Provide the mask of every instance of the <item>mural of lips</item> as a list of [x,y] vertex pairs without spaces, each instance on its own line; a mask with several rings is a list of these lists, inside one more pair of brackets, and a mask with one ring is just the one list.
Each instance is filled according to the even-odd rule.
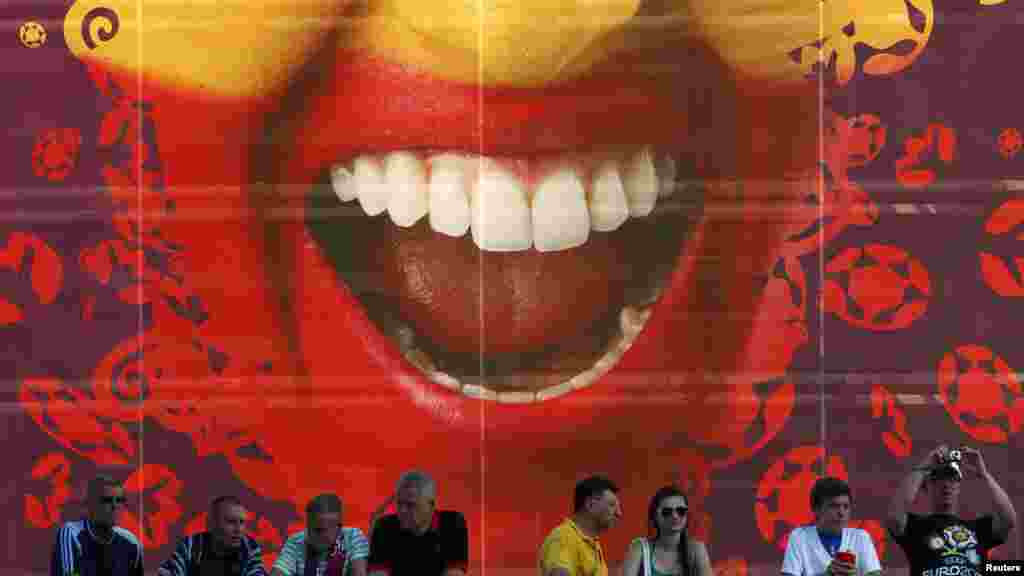
[[[980,150],[1007,168],[1015,160],[940,111],[972,107],[946,84],[951,66],[972,56],[958,53],[952,2],[841,2],[829,14],[827,39],[812,11],[795,2],[788,16],[815,17],[798,42],[759,35],[725,50],[719,41],[730,27],[707,17],[704,43],[674,37],[659,50],[585,52],[565,68],[579,70],[587,60],[615,54],[594,76],[537,86],[513,61],[494,68],[512,73],[515,81],[477,86],[409,47],[384,48],[380,29],[348,45],[309,47],[322,40],[319,29],[281,43],[281,31],[238,6],[235,35],[208,35],[209,26],[193,26],[188,42],[142,23],[146,62],[133,61],[135,2],[56,2],[33,8],[66,19],[63,38],[51,31],[45,47],[29,51],[15,31],[5,36],[27,67],[30,58],[63,58],[61,65],[31,59],[55,78],[86,79],[89,97],[33,102],[24,95],[2,110],[12,130],[2,145],[24,160],[0,177],[24,216],[0,222],[0,341],[20,356],[7,397],[18,413],[10,416],[23,441],[11,453],[32,474],[32,489],[8,501],[24,502],[16,549],[46,549],[54,525],[78,513],[62,500],[68,469],[78,476],[99,468],[116,470],[148,515],[123,520],[147,545],[147,563],[164,559],[177,537],[202,527],[202,509],[218,493],[239,493],[251,509],[249,529],[271,550],[300,525],[304,502],[317,492],[337,490],[345,499],[345,523],[364,528],[405,468],[424,467],[439,479],[441,507],[463,510],[471,528],[473,571],[531,568],[543,534],[567,513],[573,481],[590,472],[606,472],[623,487],[624,525],[608,535],[605,546],[613,563],[644,528],[647,499],[663,483],[679,482],[692,498],[694,533],[711,542],[718,572],[747,574],[776,567],[789,528],[807,520],[807,489],[826,471],[870,486],[897,479],[918,450],[949,436],[1011,450],[1018,439],[1009,366],[1021,362],[1011,347],[999,345],[1012,330],[975,340],[963,335],[981,327],[974,310],[1011,325],[1016,311],[1014,200],[979,224],[978,213],[898,212],[890,201],[897,190],[926,197]],[[39,177],[30,159],[40,130],[52,126],[80,126],[75,167],[59,182]],[[958,14],[1004,39],[1020,8],[1007,3]],[[903,83],[946,86],[925,111],[904,109]],[[885,491],[861,490],[862,525],[877,538]],[[780,48],[764,56],[786,84],[742,73],[751,55],[742,50]],[[912,403],[922,394],[907,374],[930,372],[945,406]],[[985,342],[1001,356],[951,347],[946,339]],[[0,564],[43,570],[41,559],[20,554]],[[830,72],[829,91],[802,79],[807,73]],[[875,374],[863,390],[839,372]],[[997,58],[973,65],[972,74],[995,74]],[[39,195],[25,183],[76,193]],[[196,22],[170,8],[162,21]],[[1013,495],[1021,485],[993,466]],[[49,110],[78,110],[74,123]],[[417,65],[403,65],[399,56],[417,53]],[[48,21],[41,12],[10,19]],[[0,64],[0,74],[29,75]]]

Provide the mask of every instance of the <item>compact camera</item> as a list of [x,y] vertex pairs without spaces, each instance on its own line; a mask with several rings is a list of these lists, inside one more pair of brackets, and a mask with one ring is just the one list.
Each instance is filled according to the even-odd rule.
[[961,468],[961,463],[963,459],[963,449],[958,449],[950,450],[946,455],[939,458],[938,466],[936,466],[932,473],[934,475],[939,475],[944,473],[953,475],[958,480],[962,480],[963,476]]

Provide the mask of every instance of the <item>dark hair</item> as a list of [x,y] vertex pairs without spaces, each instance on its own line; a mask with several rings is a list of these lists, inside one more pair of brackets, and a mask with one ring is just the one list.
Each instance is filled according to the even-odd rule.
[[330,493],[324,493],[316,496],[309,501],[305,509],[307,519],[311,519],[316,515],[327,513],[335,513],[340,514],[342,510],[342,504],[341,500],[336,494]]
[[578,512],[582,510],[590,498],[600,496],[606,491],[610,491],[616,495],[619,491],[618,487],[610,480],[603,476],[595,475],[585,478],[576,484],[574,494],[574,511]]
[[103,474],[98,474],[89,481],[87,486],[86,493],[87,500],[91,500],[99,496],[104,488],[110,487],[113,488],[123,488],[120,482],[119,482],[109,475]]
[[824,477],[817,480],[813,486],[810,496],[810,501],[812,510],[816,510],[828,501],[839,496],[846,495],[852,500],[852,493],[848,483],[840,479],[832,477]]
[[227,504],[238,506],[242,506],[241,502],[237,497],[230,495],[224,495],[216,497],[211,503],[209,513],[211,522],[218,522],[220,508]]
[[[654,532],[656,539],[660,536],[657,521],[658,510],[662,501],[668,498],[677,496],[684,498],[689,506],[689,500],[683,492],[675,485],[669,485],[661,488],[656,492],[650,501],[648,509],[648,516],[649,526]],[[694,572],[694,568],[690,561],[689,548],[690,539],[689,538],[687,529],[684,525],[683,531],[680,535],[677,552],[682,576],[692,576]]]

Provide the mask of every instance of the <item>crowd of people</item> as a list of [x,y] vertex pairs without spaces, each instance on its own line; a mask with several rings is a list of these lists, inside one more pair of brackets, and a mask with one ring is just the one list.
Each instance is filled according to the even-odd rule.
[[[368,538],[359,528],[343,525],[343,502],[336,494],[320,494],[306,504],[306,528],[289,536],[273,563],[270,576],[465,576],[468,572],[470,549],[466,520],[459,511],[437,509],[437,482],[423,471],[409,471],[400,477],[394,493],[371,518]],[[1009,497],[987,469],[980,451],[970,448],[951,449],[944,445],[932,450],[905,478],[891,504],[886,529],[907,556],[911,576],[973,576],[980,574],[991,549],[1007,541],[1017,516]],[[854,497],[848,482],[827,476],[816,481],[809,496],[815,523],[795,528],[789,536],[781,568],[783,576],[876,576],[883,571],[871,536],[865,530],[849,527]],[[143,576],[143,548],[136,536],[116,523],[117,515],[126,502],[123,486],[109,476],[99,476],[88,484],[88,518],[61,525],[53,552],[51,576]],[[604,476],[591,476],[576,483],[573,498],[573,513],[550,531],[538,550],[539,576],[608,576],[609,566],[600,538],[622,518],[618,485]],[[185,536],[158,569],[158,576],[266,576],[262,546],[243,531],[248,513],[239,498],[222,495],[211,502],[207,531]],[[712,576],[712,567],[707,545],[687,534],[688,498],[677,486],[664,486],[652,496],[647,512],[650,535],[632,540],[621,566],[621,576]],[[980,479],[992,496],[994,513],[971,519],[958,517],[959,495],[965,480]],[[908,512],[923,491],[931,510],[925,515]],[[393,505],[395,513],[384,514]]]

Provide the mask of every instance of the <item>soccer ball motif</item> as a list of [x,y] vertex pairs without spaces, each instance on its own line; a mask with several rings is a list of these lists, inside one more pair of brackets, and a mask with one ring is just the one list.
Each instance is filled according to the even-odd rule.
[[938,384],[940,397],[946,410],[961,429],[976,440],[993,443],[1006,443],[1011,435],[1020,431],[1024,422],[1024,392],[1020,378],[1004,359],[995,355],[991,349],[978,345],[962,345],[943,357],[938,366]]
[[849,167],[861,167],[867,165],[877,157],[886,143],[887,132],[879,117],[873,114],[861,114],[849,119],[849,127],[844,139],[847,143]]
[[997,295],[1004,297],[1024,297],[1024,285],[1019,279],[1024,268],[1024,257],[1014,255],[1020,251],[1019,241],[1024,238],[1021,232],[1020,224],[1024,221],[1024,199],[1011,199],[1001,205],[990,215],[985,224],[985,230],[989,236],[985,244],[987,249],[979,252],[982,275],[985,282]]
[[877,331],[891,331],[907,327],[925,313],[931,291],[930,277],[925,267],[904,250],[893,246],[872,244],[861,248],[849,248],[837,255],[827,264],[820,302],[823,310],[834,314],[854,326]]
[[38,135],[32,154],[32,163],[35,174],[52,182],[61,182],[71,173],[77,163],[78,157],[82,142],[81,134],[78,129],[69,128],[47,130]]
[[1014,128],[1006,128],[998,135],[998,150],[1003,157],[1009,159],[1013,158],[1021,149],[1024,144],[1024,137],[1018,129]]
[[[813,521],[813,513],[809,505],[808,496],[816,480],[825,475],[848,480],[848,472],[842,460],[835,455],[825,460],[824,448],[817,446],[802,446],[791,450],[782,458],[772,464],[759,481],[756,498],[755,515],[758,528],[765,541],[774,543],[781,549],[785,549],[789,534],[793,528]],[[777,530],[781,522],[783,530]]]
[[37,22],[31,21],[23,23],[19,30],[19,39],[24,46],[30,48],[37,48],[46,43],[47,35],[45,28]]

